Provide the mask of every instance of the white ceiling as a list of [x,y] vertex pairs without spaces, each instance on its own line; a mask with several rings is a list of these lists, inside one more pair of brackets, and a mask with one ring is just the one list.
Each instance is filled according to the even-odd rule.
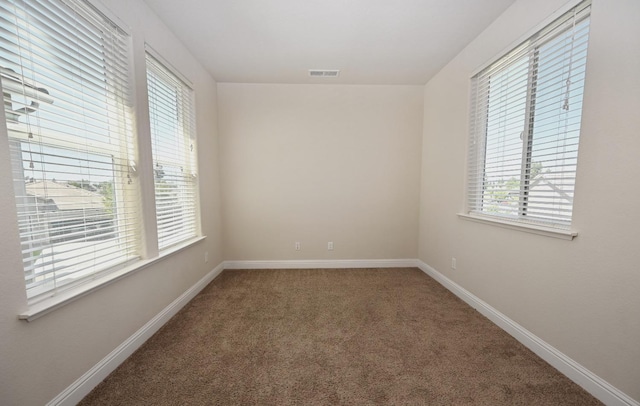
[[[513,0],[247,0],[144,0],[151,7],[219,82],[264,83],[416,84],[424,84],[511,4]],[[337,69],[341,70],[339,78],[309,78],[308,69]]]

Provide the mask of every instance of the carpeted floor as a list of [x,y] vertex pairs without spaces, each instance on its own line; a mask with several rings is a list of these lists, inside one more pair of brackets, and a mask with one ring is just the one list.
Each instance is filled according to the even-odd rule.
[[600,405],[598,401],[429,277],[416,268],[389,269],[225,271],[82,401],[80,405],[493,405]]

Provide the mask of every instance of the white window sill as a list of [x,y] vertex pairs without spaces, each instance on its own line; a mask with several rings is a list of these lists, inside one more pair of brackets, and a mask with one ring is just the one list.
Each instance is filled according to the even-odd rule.
[[524,223],[519,223],[502,220],[486,216],[475,215],[460,213],[458,213],[458,217],[465,220],[506,228],[523,232],[535,234],[550,237],[568,240],[572,240],[579,234],[575,231],[569,230],[565,230],[537,225]]
[[37,319],[61,307],[123,278],[149,266],[159,262],[171,255],[183,250],[198,243],[206,238],[206,236],[201,236],[189,240],[183,243],[178,244],[163,251],[155,258],[140,260],[129,266],[99,278],[86,282],[62,292],[52,297],[44,299],[29,306],[27,310],[19,314],[18,318],[29,322]]

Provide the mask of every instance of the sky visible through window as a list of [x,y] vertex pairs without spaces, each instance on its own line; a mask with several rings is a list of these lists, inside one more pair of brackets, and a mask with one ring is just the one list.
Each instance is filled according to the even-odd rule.
[[156,213],[159,249],[163,249],[192,237],[196,235],[196,203],[195,158],[192,121],[192,98],[191,89],[186,85],[173,73],[151,55],[147,53],[147,73],[151,136],[155,176],[154,181],[156,204]]
[[544,219],[549,217],[564,218],[570,222],[577,160],[577,148],[580,126],[587,46],[586,36],[580,41],[573,41],[577,34],[589,28],[586,20],[535,48],[532,52],[517,59],[506,68],[491,75],[487,100],[487,110],[484,185],[482,211],[509,217],[526,216]]
[[120,32],[85,4],[34,1],[0,5],[0,27],[5,33],[0,51],[0,63],[7,128],[12,151],[13,175],[27,286],[27,294],[30,298],[43,292],[123,263],[134,255],[129,241],[132,227],[124,206],[126,187],[132,148],[128,143],[131,125],[127,90],[126,64],[120,60],[122,39]]

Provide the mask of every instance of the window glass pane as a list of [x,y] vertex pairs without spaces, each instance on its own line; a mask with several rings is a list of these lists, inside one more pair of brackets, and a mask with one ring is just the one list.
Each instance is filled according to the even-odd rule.
[[147,58],[148,69],[147,74],[153,157],[158,243],[159,249],[163,249],[197,236],[198,232],[197,199],[197,187],[195,165],[195,130],[193,112],[194,108],[192,90],[173,73],[148,53]]
[[468,178],[467,194],[469,213],[496,217],[502,220],[531,223],[565,229],[570,228],[576,174],[589,25],[590,0],[577,5],[490,65],[472,78]]
[[81,152],[43,145],[32,146],[25,142],[19,144],[23,164],[24,192],[22,203],[19,207],[19,224],[23,246],[29,246],[25,260],[25,275],[28,291],[50,289],[67,281],[72,281],[92,274],[97,270],[116,265],[121,261],[120,252],[126,249],[126,241],[116,229],[117,207],[114,203],[116,193],[113,163],[113,157],[109,155]]
[[588,21],[584,21],[573,28],[539,47],[538,52],[536,99],[536,107],[533,113],[534,118],[531,140],[531,171],[527,202],[527,216],[543,219],[570,222],[571,218],[577,162],[585,71],[585,63],[587,47],[586,36],[584,41],[573,43],[574,37],[581,34],[588,26]]
[[5,40],[0,50],[0,69],[24,267],[27,295],[31,301],[46,297],[107,272],[119,269],[137,258],[136,196],[130,173],[132,138],[127,76],[127,37],[110,21],[82,1],[26,1],[14,0],[0,3],[0,22]]
[[522,156],[522,137],[525,126],[529,57],[522,57],[505,69],[492,75],[489,84],[486,133],[485,172],[482,210],[489,213],[512,216],[518,216]]

